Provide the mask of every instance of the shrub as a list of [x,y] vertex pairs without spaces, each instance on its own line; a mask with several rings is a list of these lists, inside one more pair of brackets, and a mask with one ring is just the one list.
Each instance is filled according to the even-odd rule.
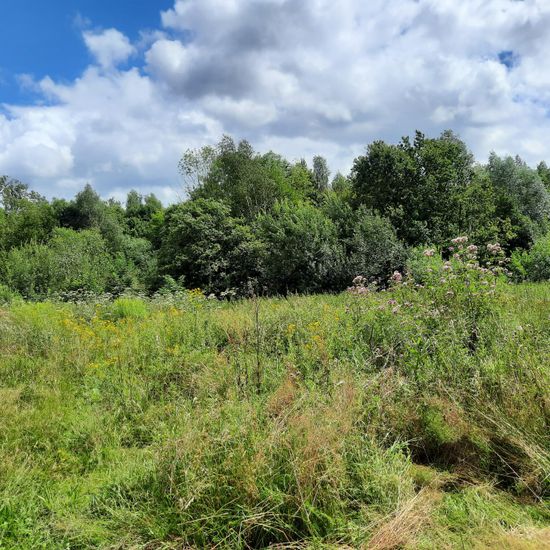
[[243,288],[249,278],[253,278],[258,274],[259,243],[254,237],[247,226],[242,225],[241,220],[231,217],[229,207],[223,203],[212,199],[198,199],[177,205],[168,210],[159,253],[159,267],[161,275],[168,275],[179,281],[183,281],[187,288],[201,288],[209,292],[220,293],[231,288]]
[[550,232],[543,237],[537,240],[531,249],[527,252],[515,252],[512,256],[512,267],[517,279],[525,278],[530,281],[538,282],[539,281],[550,280]]
[[272,213],[260,216],[257,221],[256,230],[260,238],[265,244],[264,268],[265,266],[265,281],[269,290],[275,292],[315,292],[333,288],[343,266],[343,249],[338,240],[336,228],[333,222],[319,210],[309,203],[294,204],[283,202],[277,204]]
[[111,312],[114,318],[117,319],[130,318],[137,319],[146,317],[148,313],[147,305],[140,299],[136,298],[120,297],[115,300],[112,305]]
[[10,304],[15,299],[20,298],[19,294],[15,292],[5,285],[0,283],[0,305]]
[[416,247],[409,250],[406,265],[406,269],[414,281],[419,284],[424,284],[431,278],[433,273],[440,271],[444,263],[440,253],[435,248],[425,247]]
[[369,213],[366,209],[360,208],[352,218],[353,226],[350,231],[351,235],[345,243],[347,251],[347,256],[345,272],[347,281],[357,275],[361,275],[370,280],[377,278],[385,280],[396,270],[402,269],[405,259],[405,250],[403,245],[398,239],[394,229],[388,220],[377,215]]

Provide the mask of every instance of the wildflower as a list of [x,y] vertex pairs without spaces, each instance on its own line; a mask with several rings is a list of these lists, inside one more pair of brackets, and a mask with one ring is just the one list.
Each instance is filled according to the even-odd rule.
[[403,278],[402,274],[398,271],[394,271],[393,276],[392,274],[391,279],[393,282],[398,284],[402,282],[402,278]]
[[365,295],[369,293],[369,291],[368,287],[357,285],[356,286],[350,287],[347,290],[349,293],[360,296],[361,295]]
[[397,314],[399,311],[399,307],[397,306],[393,308],[392,311],[393,314]]
[[388,305],[393,305],[393,306],[397,305],[397,301],[395,299],[392,299],[388,300]]
[[455,249],[455,247],[453,246],[449,246],[448,249],[449,251],[453,252]]
[[442,268],[445,271],[452,271],[452,264],[451,266],[450,262],[445,262]]
[[426,249],[425,251],[424,249],[423,255],[427,257],[433,257],[435,253],[435,250],[433,249]]
[[352,280],[352,284],[356,286],[363,285],[366,281],[365,277],[362,276],[362,275],[358,275]]
[[502,249],[499,243],[495,243],[493,244],[489,243],[486,247],[489,253],[493,255],[497,255],[501,253]]
[[474,255],[472,254],[477,254],[478,249],[479,248],[475,245],[472,244],[468,246],[466,250],[467,250],[468,253]]
[[451,242],[455,245],[463,245],[467,243],[468,239],[468,237],[466,236],[461,236],[451,240]]

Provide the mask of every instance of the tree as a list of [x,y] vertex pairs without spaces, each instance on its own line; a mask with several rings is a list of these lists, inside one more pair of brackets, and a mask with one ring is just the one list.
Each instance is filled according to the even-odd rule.
[[538,172],[530,168],[518,157],[514,158],[510,157],[500,158],[497,154],[491,153],[486,169],[495,191],[496,216],[502,220],[508,220],[509,229],[508,248],[529,248],[535,239],[546,231],[550,209],[550,196],[542,181]]
[[300,163],[294,166],[279,155],[269,152],[263,155],[258,154],[247,141],[243,140],[238,143],[228,136],[224,136],[215,148],[186,154],[180,162],[180,169],[190,181],[195,182],[190,188],[191,199],[205,198],[225,202],[230,206],[232,216],[241,217],[250,222],[258,214],[268,212],[277,201],[288,200],[295,202],[308,199],[314,194],[312,177],[307,168]]
[[153,193],[144,197],[134,190],[132,190],[127,194],[126,205],[124,212],[124,218],[127,231],[130,235],[141,238],[150,238],[152,229],[151,225],[153,218],[158,212],[162,211],[162,205]]
[[384,284],[395,270],[402,270],[406,257],[405,248],[398,238],[392,225],[388,220],[367,211],[365,207],[360,207],[349,219],[349,228],[347,232],[348,236],[343,239],[346,260],[342,272],[342,286],[349,285],[355,276],[360,275],[369,280],[378,280]]
[[313,159],[313,173],[315,185],[318,192],[323,192],[327,190],[329,180],[330,172],[328,168],[327,162],[325,158],[317,155]]
[[256,222],[256,232],[265,245],[264,268],[264,280],[270,292],[312,292],[332,289],[337,280],[343,261],[343,250],[338,240],[337,229],[330,219],[314,206],[308,203],[293,204],[288,202],[276,203],[273,212],[259,216]]
[[537,167],[537,171],[539,175],[547,190],[550,192],[550,168],[547,166],[546,162],[543,161],[539,163]]
[[10,288],[29,298],[43,298],[53,293],[78,290],[86,290],[100,293],[110,289],[114,278],[114,270],[112,260],[105,243],[99,232],[91,230],[77,231],[64,228],[57,228],[49,244],[29,243],[13,249],[6,254],[2,272],[2,278]]
[[8,250],[33,241],[43,243],[47,241],[56,223],[54,211],[46,199],[34,191],[30,191],[26,185],[16,180],[5,177],[0,177],[0,200],[2,207],[0,218],[0,249]]
[[399,236],[411,245],[428,242],[442,242],[452,237],[460,220],[456,204],[457,198],[469,184],[473,169],[473,157],[464,143],[448,130],[435,139],[428,139],[418,131],[412,144],[409,138],[403,138],[397,146],[378,141],[368,146],[367,153],[354,161],[351,177],[357,204],[362,204],[388,218],[396,228]]
[[62,201],[57,204],[57,210],[59,218],[59,224],[63,227],[71,228],[76,230],[91,229],[98,229],[105,239],[110,249],[115,252],[120,250],[124,229],[124,211],[119,203],[112,200],[104,202],[89,183],[76,196],[74,200],[68,203]]
[[229,208],[226,204],[210,199],[198,199],[175,205],[167,209],[165,222],[162,232],[162,243],[159,253],[159,269],[161,275],[168,275],[183,282],[187,288],[200,288],[208,292],[218,293],[230,289],[243,289],[248,279],[256,278],[259,274],[260,243],[254,238],[249,228],[242,224],[241,220],[231,217]]

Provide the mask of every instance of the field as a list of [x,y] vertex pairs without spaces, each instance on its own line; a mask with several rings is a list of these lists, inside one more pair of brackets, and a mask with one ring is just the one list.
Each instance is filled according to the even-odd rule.
[[0,548],[144,548],[373,548],[487,548],[536,549],[550,547],[550,440],[550,284],[512,286],[501,281],[489,291],[459,287],[460,281],[419,288],[399,282],[390,291],[375,292],[358,289],[338,295],[220,301],[192,291],[161,297],[36,303],[14,302],[0,310]]

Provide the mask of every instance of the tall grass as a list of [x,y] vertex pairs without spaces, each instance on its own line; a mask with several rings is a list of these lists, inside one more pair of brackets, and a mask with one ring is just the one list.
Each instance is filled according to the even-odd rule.
[[227,302],[205,299],[198,291],[155,299],[124,298],[113,302],[13,304],[0,310],[0,548],[196,548],[335,547],[396,548],[541,547],[549,541],[550,447],[549,442],[550,284],[512,286],[499,282],[485,294],[482,285],[465,287],[463,278],[434,285],[396,284],[387,291]]

